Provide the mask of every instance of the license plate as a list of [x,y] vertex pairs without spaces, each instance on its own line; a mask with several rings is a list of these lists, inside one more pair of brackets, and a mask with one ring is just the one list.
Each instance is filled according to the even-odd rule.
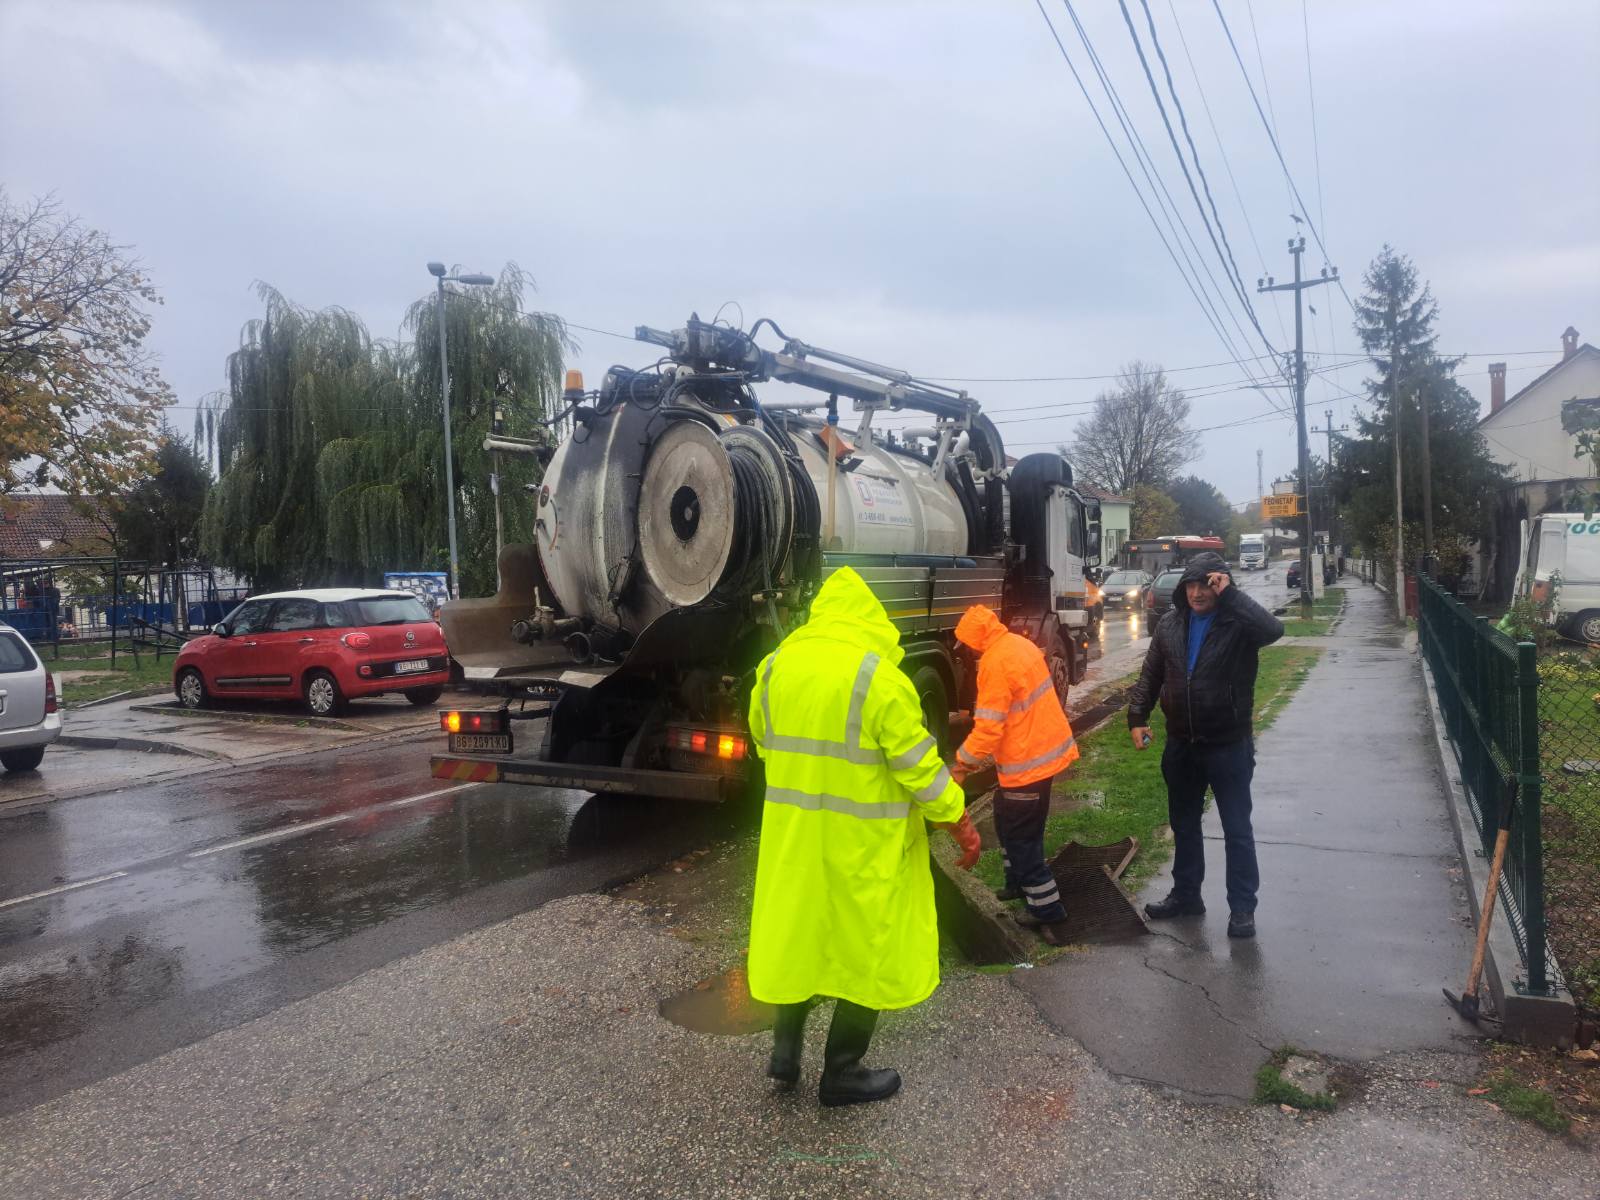
[[429,662],[426,658],[422,660],[410,660],[397,663],[394,670],[396,674],[425,671],[429,669]]
[[470,751],[497,753],[510,753],[512,749],[512,737],[510,732],[495,734],[448,734],[448,748],[451,753]]

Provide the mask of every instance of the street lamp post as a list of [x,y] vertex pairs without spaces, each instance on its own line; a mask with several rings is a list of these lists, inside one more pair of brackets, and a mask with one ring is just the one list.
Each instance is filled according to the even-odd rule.
[[493,277],[481,274],[449,275],[441,262],[428,262],[427,269],[437,280],[437,313],[441,378],[441,395],[443,420],[449,566],[449,591],[452,599],[460,599],[454,492],[450,408],[450,388],[446,339],[445,298],[444,286],[447,281],[480,286],[493,284]]

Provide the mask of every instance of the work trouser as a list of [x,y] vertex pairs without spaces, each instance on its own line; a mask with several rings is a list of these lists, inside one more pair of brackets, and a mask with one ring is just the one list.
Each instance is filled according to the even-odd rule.
[[1217,746],[1168,736],[1161,764],[1169,795],[1169,819],[1174,839],[1173,891],[1184,899],[1199,899],[1205,871],[1202,826],[1204,800],[1208,785],[1215,797],[1224,836],[1227,897],[1230,911],[1252,913],[1256,910],[1259,874],[1251,821],[1252,803],[1250,788],[1255,758],[1252,737]]
[[1044,857],[1043,837],[1054,777],[1048,777],[1022,787],[997,789],[994,802],[994,823],[1004,859],[1006,886],[1021,892],[1030,913],[1041,921],[1054,922],[1066,918],[1057,883]]

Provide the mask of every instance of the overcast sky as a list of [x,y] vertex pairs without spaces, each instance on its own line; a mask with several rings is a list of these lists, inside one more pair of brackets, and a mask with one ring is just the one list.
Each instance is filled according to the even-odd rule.
[[[1107,376],[1135,357],[1162,364],[1195,393],[1194,425],[1211,427],[1272,411],[1263,394],[1237,389],[1272,365],[1236,300],[1219,338],[1156,236],[1032,0],[949,3],[584,2],[457,4],[371,0],[194,0],[161,4],[0,0],[0,180],[17,200],[54,191],[67,208],[136,248],[165,299],[152,334],[188,429],[197,400],[225,384],[224,359],[259,306],[251,284],[262,279],[304,305],[350,307],[380,336],[396,336],[404,307],[429,289],[429,258],[488,272],[514,260],[539,280],[529,304],[598,330],[680,325],[689,313],[774,317],[790,335],[935,377]],[[1487,404],[1487,362],[1505,356],[1513,391],[1555,361],[1566,325],[1600,342],[1600,4],[1525,0],[1258,0],[1221,3],[1305,206],[1293,200],[1210,0],[1150,0],[1150,7],[1227,239],[1267,337],[1279,351],[1294,344],[1290,303],[1253,294],[1259,275],[1290,276],[1291,211],[1312,217],[1350,291],[1385,240],[1412,257],[1436,292],[1443,350],[1470,353],[1461,379]],[[1091,43],[1217,281],[1223,280],[1119,11],[1111,0],[1076,0]],[[970,383],[1019,454],[1066,439],[1103,381]],[[1278,417],[1206,433],[1197,470],[1237,502],[1254,495],[1258,447],[1269,478],[1293,466],[1293,424]],[[1350,308],[1335,287],[1309,293],[1307,348],[1324,367],[1355,357]],[[1347,421],[1364,376],[1359,365],[1318,376],[1308,390],[1313,424]],[[577,362],[594,384],[608,364],[654,361],[645,346],[580,329]],[[1044,5],[1113,131],[1121,137],[1064,5]],[[1155,81],[1166,90],[1139,4],[1129,2]],[[1326,261],[1312,241],[1305,264],[1316,273]]]

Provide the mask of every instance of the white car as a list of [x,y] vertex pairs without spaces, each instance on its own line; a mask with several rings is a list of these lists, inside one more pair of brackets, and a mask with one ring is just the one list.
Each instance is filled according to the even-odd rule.
[[42,761],[46,746],[60,737],[62,726],[54,678],[45,668],[27,641],[10,626],[0,623],[0,765],[7,771],[25,771],[37,768]]

